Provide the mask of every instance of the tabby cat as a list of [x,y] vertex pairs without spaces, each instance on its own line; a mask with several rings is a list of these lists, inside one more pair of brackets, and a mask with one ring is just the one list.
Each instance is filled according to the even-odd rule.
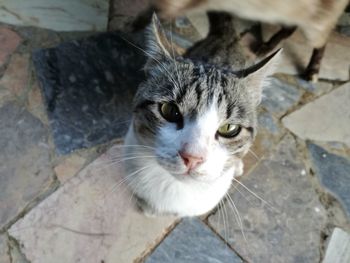
[[214,208],[225,195],[231,184],[233,177],[241,175],[243,171],[242,157],[246,154],[254,139],[257,127],[257,108],[261,99],[263,87],[268,84],[267,77],[272,74],[280,51],[248,67],[232,23],[232,17],[228,13],[209,13],[210,31],[206,38],[192,47],[181,57],[175,53],[171,42],[167,38],[155,14],[149,29],[146,53],[148,58],[145,68],[148,78],[139,88],[134,100],[134,109],[132,121],[125,142],[124,158],[125,156],[126,181],[137,198],[139,205],[146,214],[158,215],[171,214],[179,216],[195,216],[203,214]]

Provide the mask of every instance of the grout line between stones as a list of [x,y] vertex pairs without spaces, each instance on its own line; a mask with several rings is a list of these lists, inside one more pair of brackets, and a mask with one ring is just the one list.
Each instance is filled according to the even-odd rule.
[[295,134],[291,133],[294,138],[295,139],[298,151],[298,154],[305,166],[310,183],[321,204],[326,211],[327,221],[325,225],[321,230],[320,235],[320,245],[319,249],[320,253],[320,261],[321,263],[325,255],[326,247],[327,249],[326,243],[334,227],[340,227],[350,231],[350,222],[345,213],[338,200],[326,189],[322,185],[314,171],[313,165],[306,147],[306,142],[303,140],[298,138]]
[[58,180],[54,174],[52,182],[48,185],[48,187],[32,200],[19,212],[17,216],[12,219],[0,229],[0,234],[5,232],[14,224],[20,219],[22,218],[35,207],[43,201],[50,195],[54,192],[59,188],[60,184]]
[[[221,236],[209,223],[208,219],[210,215],[207,218],[203,219],[202,220],[202,221],[217,237],[230,249],[245,263],[246,263],[250,262],[248,261],[241,255],[240,254],[235,248]],[[217,208],[215,212],[218,210]]]
[[30,262],[25,255],[21,250],[21,247],[18,241],[13,237],[7,233],[8,243],[8,253],[10,258],[10,262],[12,263],[16,263],[18,262],[16,259],[16,262],[14,256],[13,258],[13,253],[10,252],[13,250],[17,250],[18,253],[21,258],[19,261],[22,263],[30,263]]
[[171,233],[182,220],[181,217],[180,219],[176,219],[170,226],[166,228],[163,235],[154,241],[154,244],[149,247],[142,252],[140,256],[135,259],[134,259],[133,263],[141,263],[145,262],[146,258],[152,254],[157,248],[167,237],[167,236],[171,234]]

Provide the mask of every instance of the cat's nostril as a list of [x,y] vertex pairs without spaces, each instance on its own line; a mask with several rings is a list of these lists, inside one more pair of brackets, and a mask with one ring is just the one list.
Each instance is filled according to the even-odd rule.
[[203,163],[204,159],[202,156],[195,156],[185,152],[181,151],[179,154],[183,160],[186,167],[190,169],[194,169],[196,167],[200,164]]

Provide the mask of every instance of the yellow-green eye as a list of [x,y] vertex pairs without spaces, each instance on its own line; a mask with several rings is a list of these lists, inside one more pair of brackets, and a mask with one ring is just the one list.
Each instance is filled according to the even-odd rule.
[[237,136],[241,131],[241,127],[240,125],[230,124],[226,124],[222,126],[217,130],[217,131],[220,136],[227,138],[231,138]]
[[181,121],[182,121],[182,116],[179,110],[177,105],[173,103],[164,103],[160,105],[160,112],[164,119],[165,119],[170,122],[174,122],[177,123]]

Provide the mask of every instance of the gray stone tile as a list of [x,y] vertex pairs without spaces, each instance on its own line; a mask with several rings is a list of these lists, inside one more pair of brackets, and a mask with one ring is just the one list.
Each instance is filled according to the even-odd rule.
[[8,247],[7,240],[6,236],[2,235],[0,235],[0,262],[3,263],[10,263],[9,249]]
[[270,85],[264,89],[263,93],[262,106],[272,113],[276,116],[279,117],[285,113],[292,107],[297,104],[300,99],[302,95],[302,91],[301,91],[296,87],[286,82],[275,77],[270,79]]
[[308,148],[315,171],[319,179],[323,186],[327,189],[338,199],[345,209],[350,218],[350,193],[349,189],[350,183],[350,159],[345,158],[328,152],[324,149],[319,146],[312,143],[308,143]]
[[[220,209],[213,215],[209,217],[209,223],[221,236],[227,240],[239,255],[249,262],[320,262],[320,234],[327,221],[326,211],[321,204],[318,196],[313,189],[302,161],[297,156],[296,143],[292,136],[287,135],[278,146],[275,153],[263,159],[260,163],[249,175],[241,177],[240,182],[264,199],[265,202],[260,201],[239,184],[232,188],[229,194],[235,205],[242,221],[244,236],[237,216],[233,207],[226,203],[225,209]],[[225,225],[222,221],[225,216]]]
[[46,191],[52,181],[53,175],[49,158],[49,147],[47,143],[47,130],[41,122],[27,111],[13,103],[9,103],[0,108],[0,168],[0,229],[16,216],[20,211],[40,194]]
[[344,143],[350,146],[350,112],[349,108],[350,94],[350,83],[346,83],[327,94],[307,104],[283,118],[282,122],[286,127],[300,138],[326,142],[336,141]]
[[304,80],[304,79],[297,77],[296,76],[296,81],[299,87],[300,87],[311,93],[316,95],[317,96],[328,92],[332,90],[333,86],[333,84],[328,82],[322,81],[320,80],[316,83]]
[[116,156],[121,156],[120,146],[110,150],[86,167],[75,176],[67,180],[62,186],[15,223],[8,231],[11,236],[17,240],[24,255],[30,263],[40,263],[47,262],[51,263],[74,262],[94,263],[107,262],[128,263],[133,262],[158,242],[167,233],[167,229],[174,223],[175,217],[165,217],[149,218],[142,214],[136,209],[130,192],[122,181],[124,177],[122,165],[117,162]]
[[350,234],[339,228],[335,228],[332,234],[331,238],[327,247],[326,253],[322,263],[339,263],[350,262]]
[[157,263],[161,262],[164,263],[186,263],[190,262],[207,263],[225,262],[236,263],[243,261],[224,243],[202,222],[198,219],[184,219],[167,237],[145,261],[145,263]]
[[1,0],[2,7],[0,13],[1,21],[10,24],[39,27],[51,29],[59,31],[103,31],[107,29],[108,14],[109,0],[77,0],[73,1],[65,0],[53,0],[49,1],[43,0],[32,0],[28,1],[16,0]]
[[127,130],[130,119],[132,98],[140,82],[145,78],[141,69],[145,61],[145,57],[139,50],[122,38],[127,38],[131,42],[141,46],[143,34],[130,36],[117,33],[108,33],[95,36],[78,41],[73,41],[61,44],[55,48],[43,50],[34,53],[34,61],[38,77],[41,84],[56,147],[57,151],[62,154],[66,154],[76,149],[90,147],[123,136]]
[[285,130],[281,128],[276,118],[272,116],[269,112],[265,111],[261,111],[258,116],[258,132],[253,144],[246,155],[243,160],[244,162],[244,174],[248,174],[251,169],[260,161],[263,156],[269,155],[273,150],[276,144],[281,138],[285,132]]
[[274,135],[280,134],[281,130],[277,122],[271,114],[267,112],[261,112],[258,116],[258,124],[259,129],[264,129],[268,131],[270,133]]

